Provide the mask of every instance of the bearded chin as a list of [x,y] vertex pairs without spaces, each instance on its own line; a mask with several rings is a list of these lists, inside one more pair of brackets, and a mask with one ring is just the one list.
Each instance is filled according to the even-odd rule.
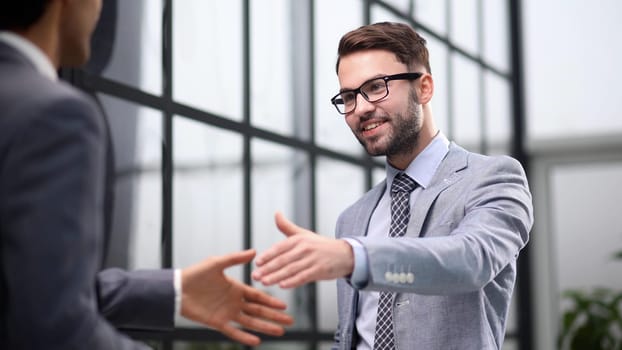
[[399,114],[394,115],[391,119],[392,127],[390,133],[381,138],[375,138],[366,140],[356,134],[355,135],[360,144],[362,145],[370,156],[386,156],[388,157],[411,153],[417,147],[422,126],[422,115],[421,111],[418,107],[416,95],[412,92],[409,106],[405,115]]
[[403,154],[407,154],[413,151],[418,144],[421,127],[421,120],[416,116],[414,119],[410,120],[401,119],[395,126],[391,135],[386,135],[386,141],[382,142],[381,140],[375,139],[365,141],[357,136],[358,141],[365,149],[370,156],[385,156],[389,157]]
[[394,126],[393,133],[389,139],[390,141],[384,153],[388,157],[410,153],[417,147],[422,126],[422,119],[421,110],[417,108],[416,96],[412,94],[412,99],[408,111],[408,115],[413,116],[410,118],[405,118],[402,116],[395,118],[396,122]]
[[371,144],[373,144],[373,142],[370,142],[368,143],[362,140],[363,139],[357,136],[357,139],[359,142],[370,156],[379,156],[384,154],[384,152],[382,152],[372,147]]

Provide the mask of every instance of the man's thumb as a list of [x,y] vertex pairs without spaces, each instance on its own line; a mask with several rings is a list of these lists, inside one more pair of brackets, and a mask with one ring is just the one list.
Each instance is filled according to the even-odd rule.
[[275,214],[275,222],[278,229],[285,235],[289,237],[300,233],[303,229],[287,219],[282,213],[277,211]]

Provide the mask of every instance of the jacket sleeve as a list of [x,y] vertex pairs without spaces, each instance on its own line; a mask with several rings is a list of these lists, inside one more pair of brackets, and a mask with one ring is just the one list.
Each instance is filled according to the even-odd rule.
[[[434,222],[425,222],[425,235],[421,237],[402,237],[398,239],[391,239],[372,237],[357,237],[367,249],[370,263],[370,279],[369,290],[385,290],[432,295],[443,295],[469,292],[479,290],[489,283],[516,260],[520,251],[527,243],[533,220],[533,207],[525,173],[517,161],[508,157],[497,157],[473,166],[472,172],[458,183],[440,194],[433,205],[435,217]],[[407,284],[385,278],[386,266],[392,266],[394,270],[408,272],[412,278]]]
[[31,106],[23,116],[29,120],[25,127],[11,135],[10,145],[4,154],[0,170],[0,229],[2,236],[2,273],[5,282],[3,313],[5,338],[9,348],[80,349],[141,349],[145,347],[118,332],[98,311],[96,288],[97,271],[102,252],[103,179],[105,163],[105,136],[102,121],[92,103],[85,98],[74,94],[68,94],[61,98],[53,98]]
[[118,327],[140,329],[144,328],[153,329],[157,328],[168,329],[173,327],[174,319],[174,306],[175,294],[173,284],[173,270],[147,270],[129,271],[113,268],[101,271],[97,277],[97,292],[100,312],[113,324]]

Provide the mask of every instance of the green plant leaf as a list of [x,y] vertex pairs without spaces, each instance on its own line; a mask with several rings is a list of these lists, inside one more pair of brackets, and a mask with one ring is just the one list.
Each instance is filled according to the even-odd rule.
[[587,324],[578,328],[575,332],[570,343],[570,350],[586,350],[588,349],[593,350],[600,349],[600,339],[594,336],[592,328],[589,324]]
[[562,333],[566,333],[570,330],[578,316],[579,316],[579,313],[574,311],[569,311],[564,313],[563,317],[562,328]]

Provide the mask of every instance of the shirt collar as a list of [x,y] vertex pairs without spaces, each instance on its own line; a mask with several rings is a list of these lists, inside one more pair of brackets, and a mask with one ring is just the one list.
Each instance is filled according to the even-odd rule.
[[57,72],[50,60],[43,52],[41,49],[28,40],[16,34],[9,31],[0,31],[0,41],[12,47],[22,54],[36,69],[39,73],[53,81],[58,80]]
[[[416,181],[418,185],[425,189],[428,187],[433,177],[441,162],[446,155],[449,149],[449,142],[447,138],[443,133],[439,132],[426,147],[408,166],[403,172]],[[391,188],[392,182],[395,176],[402,171],[392,166],[387,162],[386,168],[387,188]]]

